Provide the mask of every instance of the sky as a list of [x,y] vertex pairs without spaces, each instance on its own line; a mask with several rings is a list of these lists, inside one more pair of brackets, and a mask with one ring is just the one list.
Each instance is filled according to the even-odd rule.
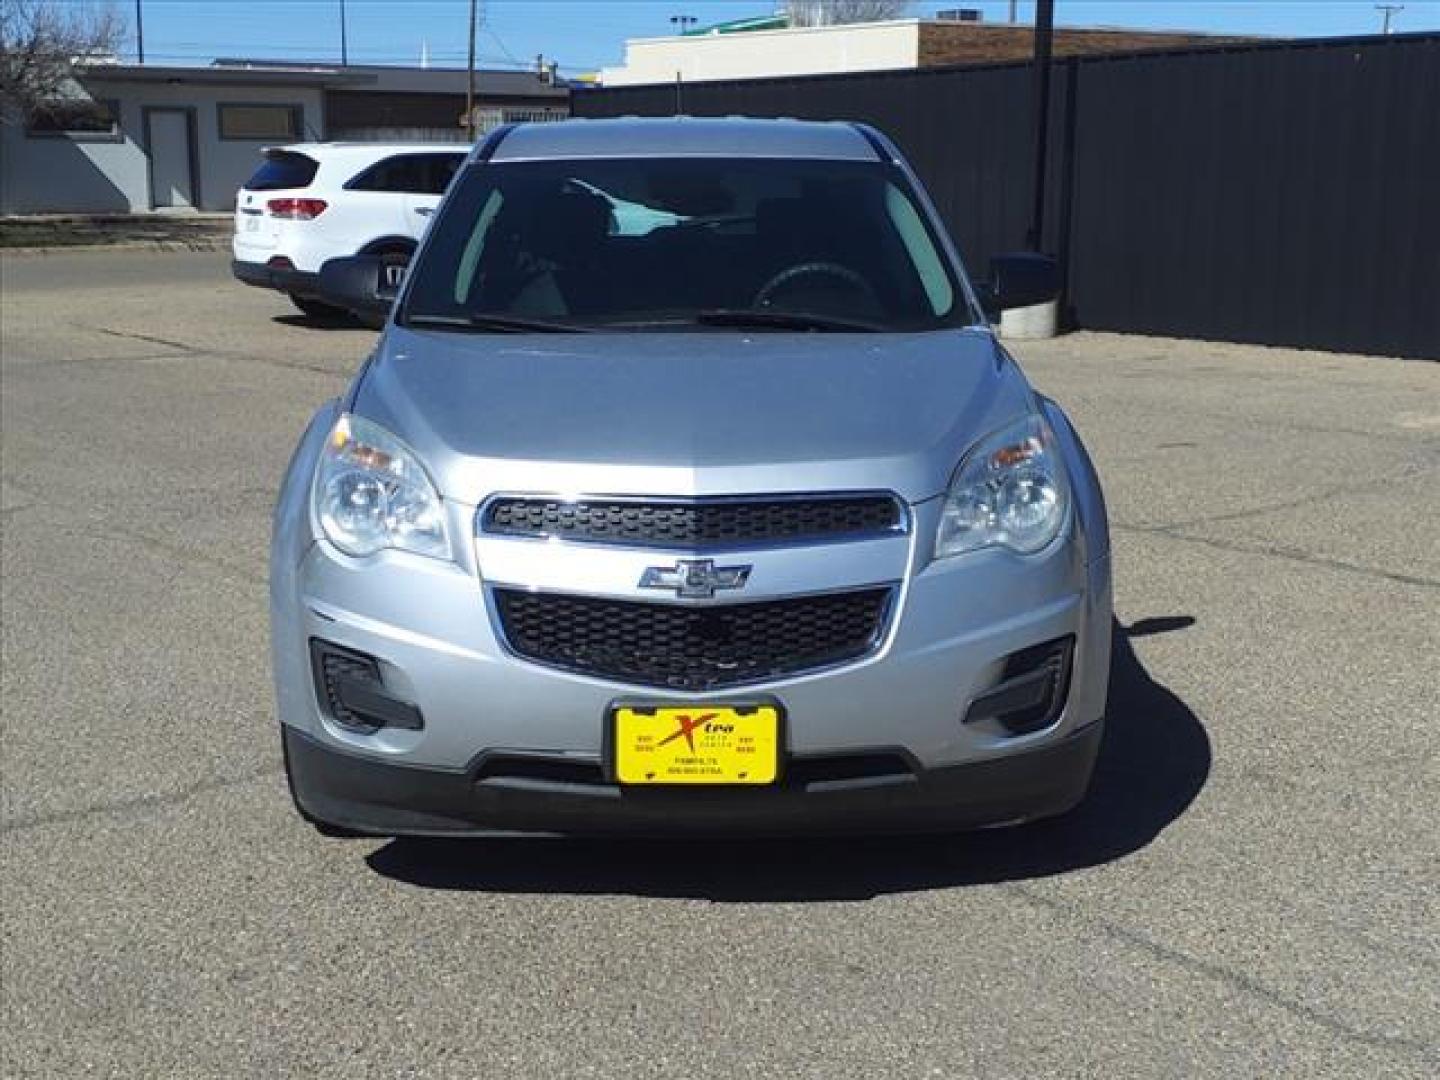
[[[469,0],[141,0],[147,62],[174,64],[206,63],[217,55],[338,61],[340,54],[340,9],[345,7],[349,58],[354,63],[418,63],[425,47],[434,66],[464,66]],[[514,67],[532,63],[538,53],[558,62],[564,74],[575,75],[622,63],[625,39],[669,35],[672,15],[692,15],[702,24],[771,13],[777,4],[768,0],[481,0],[482,23],[477,39],[478,64],[488,67]],[[1059,25],[1105,25],[1299,37],[1378,33],[1381,19],[1374,0],[1056,0],[1056,20]],[[1405,5],[1392,21],[1395,33],[1440,29],[1440,0],[1392,0]],[[987,22],[1006,21],[1009,0],[921,0],[910,5],[914,14],[929,15],[944,7],[980,7]],[[111,0],[114,7],[133,19],[137,0]],[[1022,0],[1018,11],[1021,22],[1033,20],[1034,2]],[[75,6],[93,6],[105,0],[57,0]],[[132,60],[135,44],[133,34],[125,45]]]

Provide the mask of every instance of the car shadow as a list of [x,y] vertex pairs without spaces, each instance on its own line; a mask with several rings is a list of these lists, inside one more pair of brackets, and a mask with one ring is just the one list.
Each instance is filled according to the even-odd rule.
[[319,331],[346,331],[375,333],[372,329],[366,327],[355,319],[346,315],[327,316],[323,317],[310,316],[298,313],[272,316],[272,321],[281,325]]
[[1179,697],[1150,677],[1131,647],[1134,638],[1186,629],[1195,622],[1191,616],[1144,619],[1127,628],[1115,622],[1107,725],[1089,795],[1073,812],[1060,818],[1014,828],[935,837],[820,838],[749,840],[393,840],[370,854],[366,861],[378,874],[424,888],[505,893],[615,894],[734,902],[860,901],[886,894],[1040,878],[1109,862],[1141,849],[1184,812],[1203,787],[1211,766],[1210,742],[1201,722]]

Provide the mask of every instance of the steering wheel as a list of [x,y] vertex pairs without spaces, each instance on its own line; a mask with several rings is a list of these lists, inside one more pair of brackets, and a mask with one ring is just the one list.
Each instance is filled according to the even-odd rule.
[[847,267],[833,262],[816,261],[796,264],[775,274],[758,290],[752,303],[755,308],[771,307],[775,295],[797,280],[808,277],[827,277],[839,280],[861,295],[866,304],[872,307],[879,307],[879,301],[874,289],[861,275]]

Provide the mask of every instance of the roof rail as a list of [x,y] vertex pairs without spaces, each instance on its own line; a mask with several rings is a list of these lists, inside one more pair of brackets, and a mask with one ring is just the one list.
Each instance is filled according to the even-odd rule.
[[477,149],[474,159],[476,163],[483,163],[489,161],[496,151],[503,140],[515,127],[515,123],[507,123],[499,126],[491,131]]
[[896,164],[897,158],[880,134],[870,125],[859,122],[851,122],[850,126],[862,135],[870,145],[882,162]]

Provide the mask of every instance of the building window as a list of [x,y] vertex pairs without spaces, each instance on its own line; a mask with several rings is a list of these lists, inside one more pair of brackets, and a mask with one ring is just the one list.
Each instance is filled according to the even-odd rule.
[[113,99],[73,99],[50,102],[36,108],[28,116],[25,129],[27,136],[41,138],[69,138],[79,141],[121,141],[118,101]]
[[562,108],[538,107],[512,107],[503,109],[504,122],[509,123],[526,122],[530,123],[562,121],[569,118],[569,110]]
[[224,140],[295,141],[301,139],[302,119],[302,107],[295,105],[218,104],[219,137]]
[[504,124],[525,122],[529,123],[559,121],[570,118],[568,110],[563,108],[535,107],[506,107],[495,105],[477,105],[475,109],[475,125],[477,134],[486,134]]

